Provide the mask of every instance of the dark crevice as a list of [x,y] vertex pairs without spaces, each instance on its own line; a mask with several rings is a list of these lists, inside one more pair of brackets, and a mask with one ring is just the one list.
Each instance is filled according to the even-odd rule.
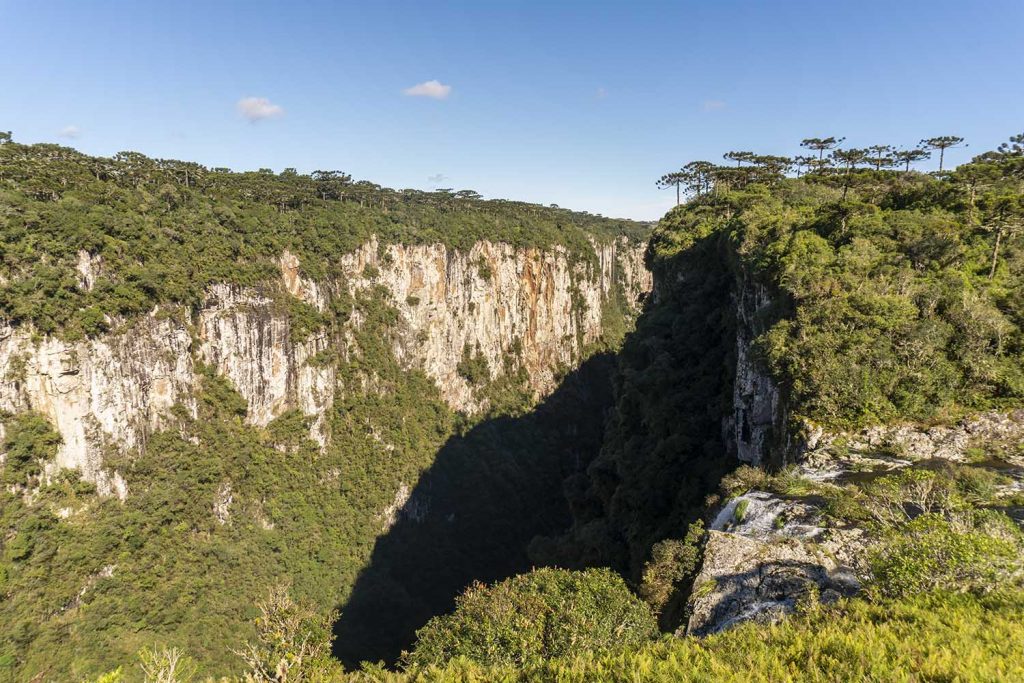
[[393,665],[402,650],[411,647],[417,630],[433,616],[451,611],[455,599],[472,581],[492,582],[530,570],[534,563],[527,548],[535,537],[562,533],[573,521],[564,491],[565,482],[582,473],[601,447],[606,414],[613,405],[611,377],[616,363],[611,353],[594,356],[564,378],[558,388],[533,411],[521,417],[499,417],[483,421],[463,435],[450,438],[438,453],[433,465],[421,476],[393,527],[377,540],[369,563],[359,577],[335,627],[335,654],[348,666],[379,659]]

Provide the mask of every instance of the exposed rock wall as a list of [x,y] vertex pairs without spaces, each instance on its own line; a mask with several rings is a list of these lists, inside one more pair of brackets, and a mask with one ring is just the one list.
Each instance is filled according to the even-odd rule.
[[[198,316],[197,330],[199,358],[229,380],[248,403],[248,420],[254,424],[263,426],[289,409],[300,408],[305,414],[321,417],[334,400],[334,366],[321,366],[308,363],[310,358],[333,343],[324,331],[301,342],[293,340],[288,315],[275,300],[252,289],[222,284],[210,288],[204,305]],[[323,429],[314,429],[314,436],[322,441]]]
[[[603,305],[620,290],[634,307],[652,282],[643,264],[643,247],[622,241],[595,246],[595,259],[575,260],[565,249],[524,249],[483,241],[465,253],[439,245],[382,245],[373,239],[354,252],[339,257],[340,279],[318,283],[302,276],[300,259],[286,251],[280,258],[281,280],[252,288],[223,284],[212,286],[194,317],[180,310],[161,311],[118,325],[118,330],[97,339],[70,343],[49,337],[38,338],[31,329],[0,327],[0,409],[13,413],[32,409],[48,416],[63,438],[55,466],[76,468],[103,491],[124,494],[123,482],[104,465],[104,451],[136,452],[153,431],[165,425],[170,407],[179,402],[193,410],[198,361],[227,377],[248,403],[248,420],[259,426],[296,407],[314,418],[313,437],[325,443],[324,417],[338,390],[333,365],[308,362],[329,347],[344,359],[350,352],[350,333],[345,329],[315,332],[303,341],[294,340],[287,310],[275,296],[282,291],[324,311],[334,294],[380,286],[387,291],[400,320],[393,351],[405,368],[420,368],[436,382],[447,402],[455,409],[473,411],[483,406],[457,368],[465,348],[484,357],[493,378],[502,372],[505,356],[514,353],[528,375],[530,388],[540,397],[553,390],[559,368],[577,364],[586,346],[601,337]],[[88,289],[100,264],[80,257],[80,286]],[[348,324],[359,325],[358,315]]]
[[125,331],[94,340],[69,343],[53,338],[34,339],[29,330],[0,327],[0,409],[13,413],[32,409],[47,416],[63,438],[54,466],[76,468],[103,491],[125,493],[119,477],[103,468],[103,450],[108,447],[123,450],[142,448],[147,436],[164,424],[167,412],[176,402],[194,407],[190,394],[195,379],[190,334],[178,322],[157,312],[134,321]]
[[768,459],[780,433],[784,428],[783,407],[780,392],[774,381],[753,358],[752,341],[761,331],[758,327],[758,315],[772,303],[770,295],[763,286],[748,282],[744,282],[739,285],[734,304],[737,320],[736,343],[736,368],[733,389],[733,412],[724,420],[723,427],[726,433],[726,441],[735,451],[738,461],[758,466]]

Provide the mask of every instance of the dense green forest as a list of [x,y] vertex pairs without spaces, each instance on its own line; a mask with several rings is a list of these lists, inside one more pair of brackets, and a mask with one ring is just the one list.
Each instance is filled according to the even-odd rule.
[[[467,250],[480,240],[543,248],[561,245],[580,259],[595,259],[589,240],[605,241],[621,235],[640,241],[649,231],[644,224],[521,202],[483,199],[471,190],[391,190],[335,170],[301,174],[292,169],[238,173],[175,160],[152,159],[130,151],[108,158],[87,156],[70,148],[47,144],[24,145],[0,139],[0,201],[4,239],[0,247],[0,316],[13,323],[30,322],[41,332],[72,338],[104,331],[104,315],[132,316],[150,311],[154,304],[173,302],[195,307],[211,282],[254,284],[276,277],[276,260],[286,248],[300,257],[304,275],[320,280],[336,273],[338,257],[367,242],[373,234],[383,243],[440,243]],[[105,273],[88,292],[77,288],[74,267],[80,249],[103,260]]]
[[572,534],[544,544],[557,562],[612,565],[637,581],[654,542],[679,533],[703,511],[703,500],[735,464],[722,421],[732,413],[738,307],[749,290],[759,291],[766,303],[750,313],[751,356],[779,386],[784,406],[775,437],[774,460],[782,460],[789,442],[811,423],[835,430],[900,421],[943,423],[981,409],[1020,406],[1024,397],[1024,140],[1021,136],[953,171],[933,174],[873,167],[869,162],[822,164],[798,177],[785,176],[791,160],[738,153],[748,165],[722,166],[700,161],[683,168],[689,200],[666,214],[652,236],[649,259],[655,275],[657,303],[645,313],[619,353],[616,407],[601,454],[584,477],[576,477],[569,488],[576,521]]
[[[924,464],[896,473],[839,485],[814,482],[783,466],[809,425],[837,431],[889,423],[947,424],[979,411],[1019,408],[1024,399],[1024,135],[958,168],[928,175],[909,166],[963,141],[945,135],[910,150],[846,150],[833,138],[804,140],[815,156],[796,160],[728,152],[729,167],[696,161],[660,184],[687,191],[687,201],[665,215],[652,237],[648,261],[655,274],[655,297],[618,353],[614,403],[600,454],[585,472],[572,473],[565,486],[575,525],[567,534],[537,538],[530,548],[536,561],[568,567],[612,566],[648,604],[666,632],[685,624],[687,599],[701,561],[704,522],[717,503],[753,489],[822,501],[827,526],[870,534],[870,579],[858,597],[825,607],[810,592],[798,606],[798,616],[775,627],[749,624],[707,639],[675,638],[609,649],[601,640],[600,620],[613,612],[592,615],[581,598],[559,613],[548,578],[495,585],[489,593],[474,589],[461,599],[454,614],[431,622],[395,680],[1011,680],[1021,676],[1022,659],[1002,642],[1017,626],[1023,540],[1020,523],[1023,499],[1004,493],[1010,480],[998,468],[1024,455],[1022,443],[977,442],[971,465]],[[751,361],[777,385],[782,405],[764,469],[737,466],[732,443],[741,427],[732,422],[738,339],[748,339]],[[587,619],[595,620],[585,650],[568,656],[542,648]],[[540,608],[546,630],[538,635],[509,615]],[[639,637],[632,620],[620,616],[620,632]],[[363,679],[390,680],[368,668]]]
[[[801,433],[812,425],[840,431],[887,423],[945,424],[979,411],[1024,406],[1024,136],[953,170],[921,174],[910,166],[963,141],[946,135],[909,150],[842,148],[835,138],[804,140],[810,156],[793,159],[730,151],[727,166],[697,161],[660,180],[681,198],[655,229],[648,252],[656,290],[632,331],[574,371],[546,401],[472,423],[448,409],[425,374],[401,370],[388,350],[389,308],[379,297],[352,302],[367,315],[357,343],[362,361],[340,366],[345,391],[330,414],[331,447],[320,453],[297,414],[284,415],[264,430],[243,424],[245,403],[222,378],[205,376],[200,417],[180,416],[180,429],[158,435],[126,469],[132,494],[124,503],[101,497],[71,474],[48,483],[30,501],[17,493],[57,447],[46,420],[27,413],[6,420],[0,617],[8,626],[0,646],[0,676],[42,672],[72,680],[184,680],[243,674],[256,681],[927,680],[1013,680],[1021,677],[1022,570],[1021,496],[1005,497],[1006,478],[985,463],[1024,453],[1020,444],[978,444],[979,461],[919,468],[839,486],[804,479],[785,466]],[[345,198],[316,195],[317,176],[205,173],[225,187],[308,188],[302,200],[240,198],[227,188],[200,192],[173,161],[162,171],[192,204],[160,200],[158,190],[99,176],[83,161],[83,181],[134,201],[153,191],[150,217],[132,212],[131,226],[168,226],[161,216],[192,210],[230,257],[208,265],[170,259],[188,270],[140,287],[140,308],[158,301],[194,302],[197,290],[171,284],[261,277],[277,250],[288,246],[316,266],[375,231],[385,239],[502,240],[583,250],[583,239],[630,233],[637,227],[536,207],[538,231],[524,238],[505,217],[519,205],[375,191],[363,197],[343,178]],[[700,562],[706,516],[722,501],[754,488],[822,499],[829,525],[872,533],[871,576],[858,596],[823,606],[813,594],[800,601],[795,616],[776,625],[746,624],[709,638],[676,637]],[[78,316],[93,305],[108,311],[120,298],[25,297],[17,283],[47,276],[28,254],[40,248],[66,277],[76,248],[37,241],[27,222],[40,207],[85,201],[45,185],[28,193],[35,176],[25,172],[6,186],[26,209],[9,213],[16,245],[4,259],[23,274],[6,286],[3,314],[16,321],[90,334]],[[764,469],[737,466],[733,415],[738,332],[749,339],[752,362],[777,385],[782,404]],[[368,522],[404,480],[435,501],[424,522],[401,521],[385,533]],[[406,234],[366,222],[366,232],[320,241],[323,214],[401,218]],[[226,473],[251,512],[237,525],[218,525],[209,508]],[[159,230],[113,238],[104,220],[104,249],[160,250],[176,238]],[[384,463],[362,426],[371,417],[400,448]],[[390,389],[372,396],[356,390],[369,367]],[[747,292],[757,292],[758,305],[743,312]],[[230,220],[216,207],[234,204]]]
[[[559,493],[564,476],[588,463],[601,441],[601,414],[610,407],[609,360],[599,354],[581,368],[564,370],[563,388],[537,407],[516,371],[489,383],[473,377],[491,411],[473,416],[453,412],[424,372],[402,368],[392,354],[397,319],[394,304],[379,286],[353,295],[337,290],[324,314],[285,296],[294,335],[315,327],[338,328],[353,314],[360,320],[342,353],[321,354],[337,368],[338,397],[325,418],[330,447],[323,449],[309,438],[310,419],[293,410],[262,428],[246,423],[247,402],[214,370],[201,367],[196,414],[177,406],[167,428],[150,437],[140,455],[128,457],[111,449],[104,462],[122,473],[131,493],[124,502],[99,494],[73,470],[42,478],[61,439],[40,413],[4,414],[0,502],[0,680],[77,680],[98,674],[113,660],[131,662],[140,649],[172,641],[201,663],[205,675],[238,671],[237,648],[254,633],[255,604],[269,587],[286,580],[290,596],[316,606],[321,617],[345,604],[339,629],[345,660],[396,658],[424,622],[450,608],[457,593],[473,579],[492,581],[531,568],[525,547],[535,535],[552,533],[570,524],[569,509]],[[285,248],[301,256],[304,276],[316,279],[333,277],[338,258],[375,236],[383,243],[436,243],[467,249],[480,239],[538,248],[564,247],[574,259],[595,259],[591,241],[645,237],[646,225],[518,202],[483,200],[473,192],[392,191],[336,173],[239,173],[129,154],[97,159],[55,145],[24,145],[0,139],[1,320],[71,340],[105,332],[109,321],[148,313],[155,305],[187,319],[210,283],[258,284],[280,278],[277,260]],[[380,516],[402,484],[430,486],[431,516],[399,524],[381,545],[377,543],[387,526]],[[630,308],[613,296],[604,312],[606,337],[586,353],[614,347],[630,325]],[[103,270],[91,290],[79,287],[75,264],[80,249],[102,259]],[[218,499],[231,496],[231,522],[211,515]],[[579,425],[571,436],[559,430],[563,418]],[[430,581],[408,571],[412,557]],[[472,355],[459,372],[473,376]]]

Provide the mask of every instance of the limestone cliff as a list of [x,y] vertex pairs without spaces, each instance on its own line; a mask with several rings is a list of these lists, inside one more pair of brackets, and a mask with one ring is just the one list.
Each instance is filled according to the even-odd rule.
[[[112,322],[112,331],[98,338],[73,342],[36,334],[31,328],[0,327],[0,409],[12,413],[33,410],[48,416],[64,440],[54,466],[75,468],[106,493],[126,494],[117,472],[105,464],[105,454],[138,452],[150,434],[168,424],[169,409],[177,403],[192,411],[200,362],[227,378],[248,403],[247,420],[260,426],[295,408],[314,418],[313,437],[324,443],[323,416],[338,391],[333,364],[310,361],[326,350],[344,359],[351,351],[351,331],[362,322],[357,310],[343,325],[316,330],[300,339],[280,298],[290,296],[325,312],[335,297],[376,288],[385,292],[398,317],[392,351],[404,368],[424,370],[454,409],[471,412],[485,407],[457,366],[467,351],[484,359],[492,379],[501,375],[510,354],[528,377],[528,389],[539,397],[553,390],[559,370],[577,363],[588,346],[601,338],[604,309],[615,296],[635,308],[652,283],[643,263],[643,247],[623,240],[594,246],[593,258],[582,259],[564,249],[517,249],[505,243],[478,242],[468,253],[437,244],[416,245],[382,244],[373,238],[354,252],[340,256],[334,278],[317,281],[304,276],[299,258],[286,251],[279,260],[281,279],[249,287],[226,283],[210,286],[198,311],[158,308],[140,319]],[[103,266],[84,255],[80,258],[81,288],[90,287],[94,271]]]

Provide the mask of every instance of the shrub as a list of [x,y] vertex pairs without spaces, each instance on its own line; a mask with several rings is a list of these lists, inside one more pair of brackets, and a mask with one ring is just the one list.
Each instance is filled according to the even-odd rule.
[[771,475],[761,468],[747,465],[742,465],[729,474],[723,477],[720,486],[723,493],[728,496],[740,495],[755,489],[766,489],[772,481]]
[[196,677],[197,667],[193,660],[179,649],[164,647],[154,649],[144,648],[139,652],[140,666],[144,676],[145,683],[188,683]]
[[415,649],[404,657],[409,665],[442,664],[457,657],[467,657],[484,664],[522,664],[529,661],[570,655],[581,651],[606,652],[643,643],[657,636],[656,623],[650,609],[630,591],[619,576],[606,569],[592,569],[581,572],[552,569],[541,569],[488,586],[476,583],[457,599],[456,608],[452,614],[434,618],[418,632]]
[[490,381],[491,377],[490,367],[486,358],[479,349],[473,350],[468,343],[464,347],[462,357],[457,365],[457,372],[462,377],[471,385],[476,386],[481,386]]
[[462,658],[441,667],[416,669],[388,678],[355,674],[352,681],[435,682],[498,681],[607,681],[699,683],[710,681],[725,683],[821,682],[826,681],[997,681],[1024,680],[1024,652],[1019,645],[1024,635],[1024,592],[1003,592],[984,596],[936,593],[876,602],[854,600],[823,607],[773,625],[749,623],[707,638],[668,638],[617,653],[603,654],[581,651],[564,658],[530,663],[522,667],[486,666]]
[[266,599],[258,604],[260,615],[256,620],[257,640],[238,653],[247,666],[246,680],[252,683],[298,683],[308,681],[328,680],[330,674],[339,668],[337,662],[331,658],[332,626],[338,615],[336,611],[323,616],[311,607],[298,604],[292,599],[286,586],[278,585],[271,589]]
[[3,442],[3,450],[6,454],[3,476],[4,483],[11,484],[24,482],[27,477],[36,476],[42,471],[42,464],[54,458],[62,439],[44,416],[38,413],[26,412],[13,417],[5,423],[5,434]]
[[703,522],[699,520],[689,526],[685,539],[667,539],[658,543],[653,546],[650,560],[645,566],[639,592],[641,596],[656,613],[660,613],[669,602],[681,583],[687,579],[691,579],[700,566],[702,545],[705,535]]
[[1012,577],[1012,567],[1017,566],[1020,544],[1006,538],[999,538],[979,530],[960,530],[951,522],[938,515],[929,513],[922,515],[890,534],[888,541],[871,556],[871,565],[875,582],[875,589],[885,595],[899,597],[937,589],[953,591],[975,590],[988,591],[998,587]]
[[865,486],[865,504],[872,517],[878,522],[886,526],[898,525],[907,522],[920,513],[944,514],[965,507],[965,502],[959,494],[952,479],[932,470],[906,468],[894,474],[885,476]]

